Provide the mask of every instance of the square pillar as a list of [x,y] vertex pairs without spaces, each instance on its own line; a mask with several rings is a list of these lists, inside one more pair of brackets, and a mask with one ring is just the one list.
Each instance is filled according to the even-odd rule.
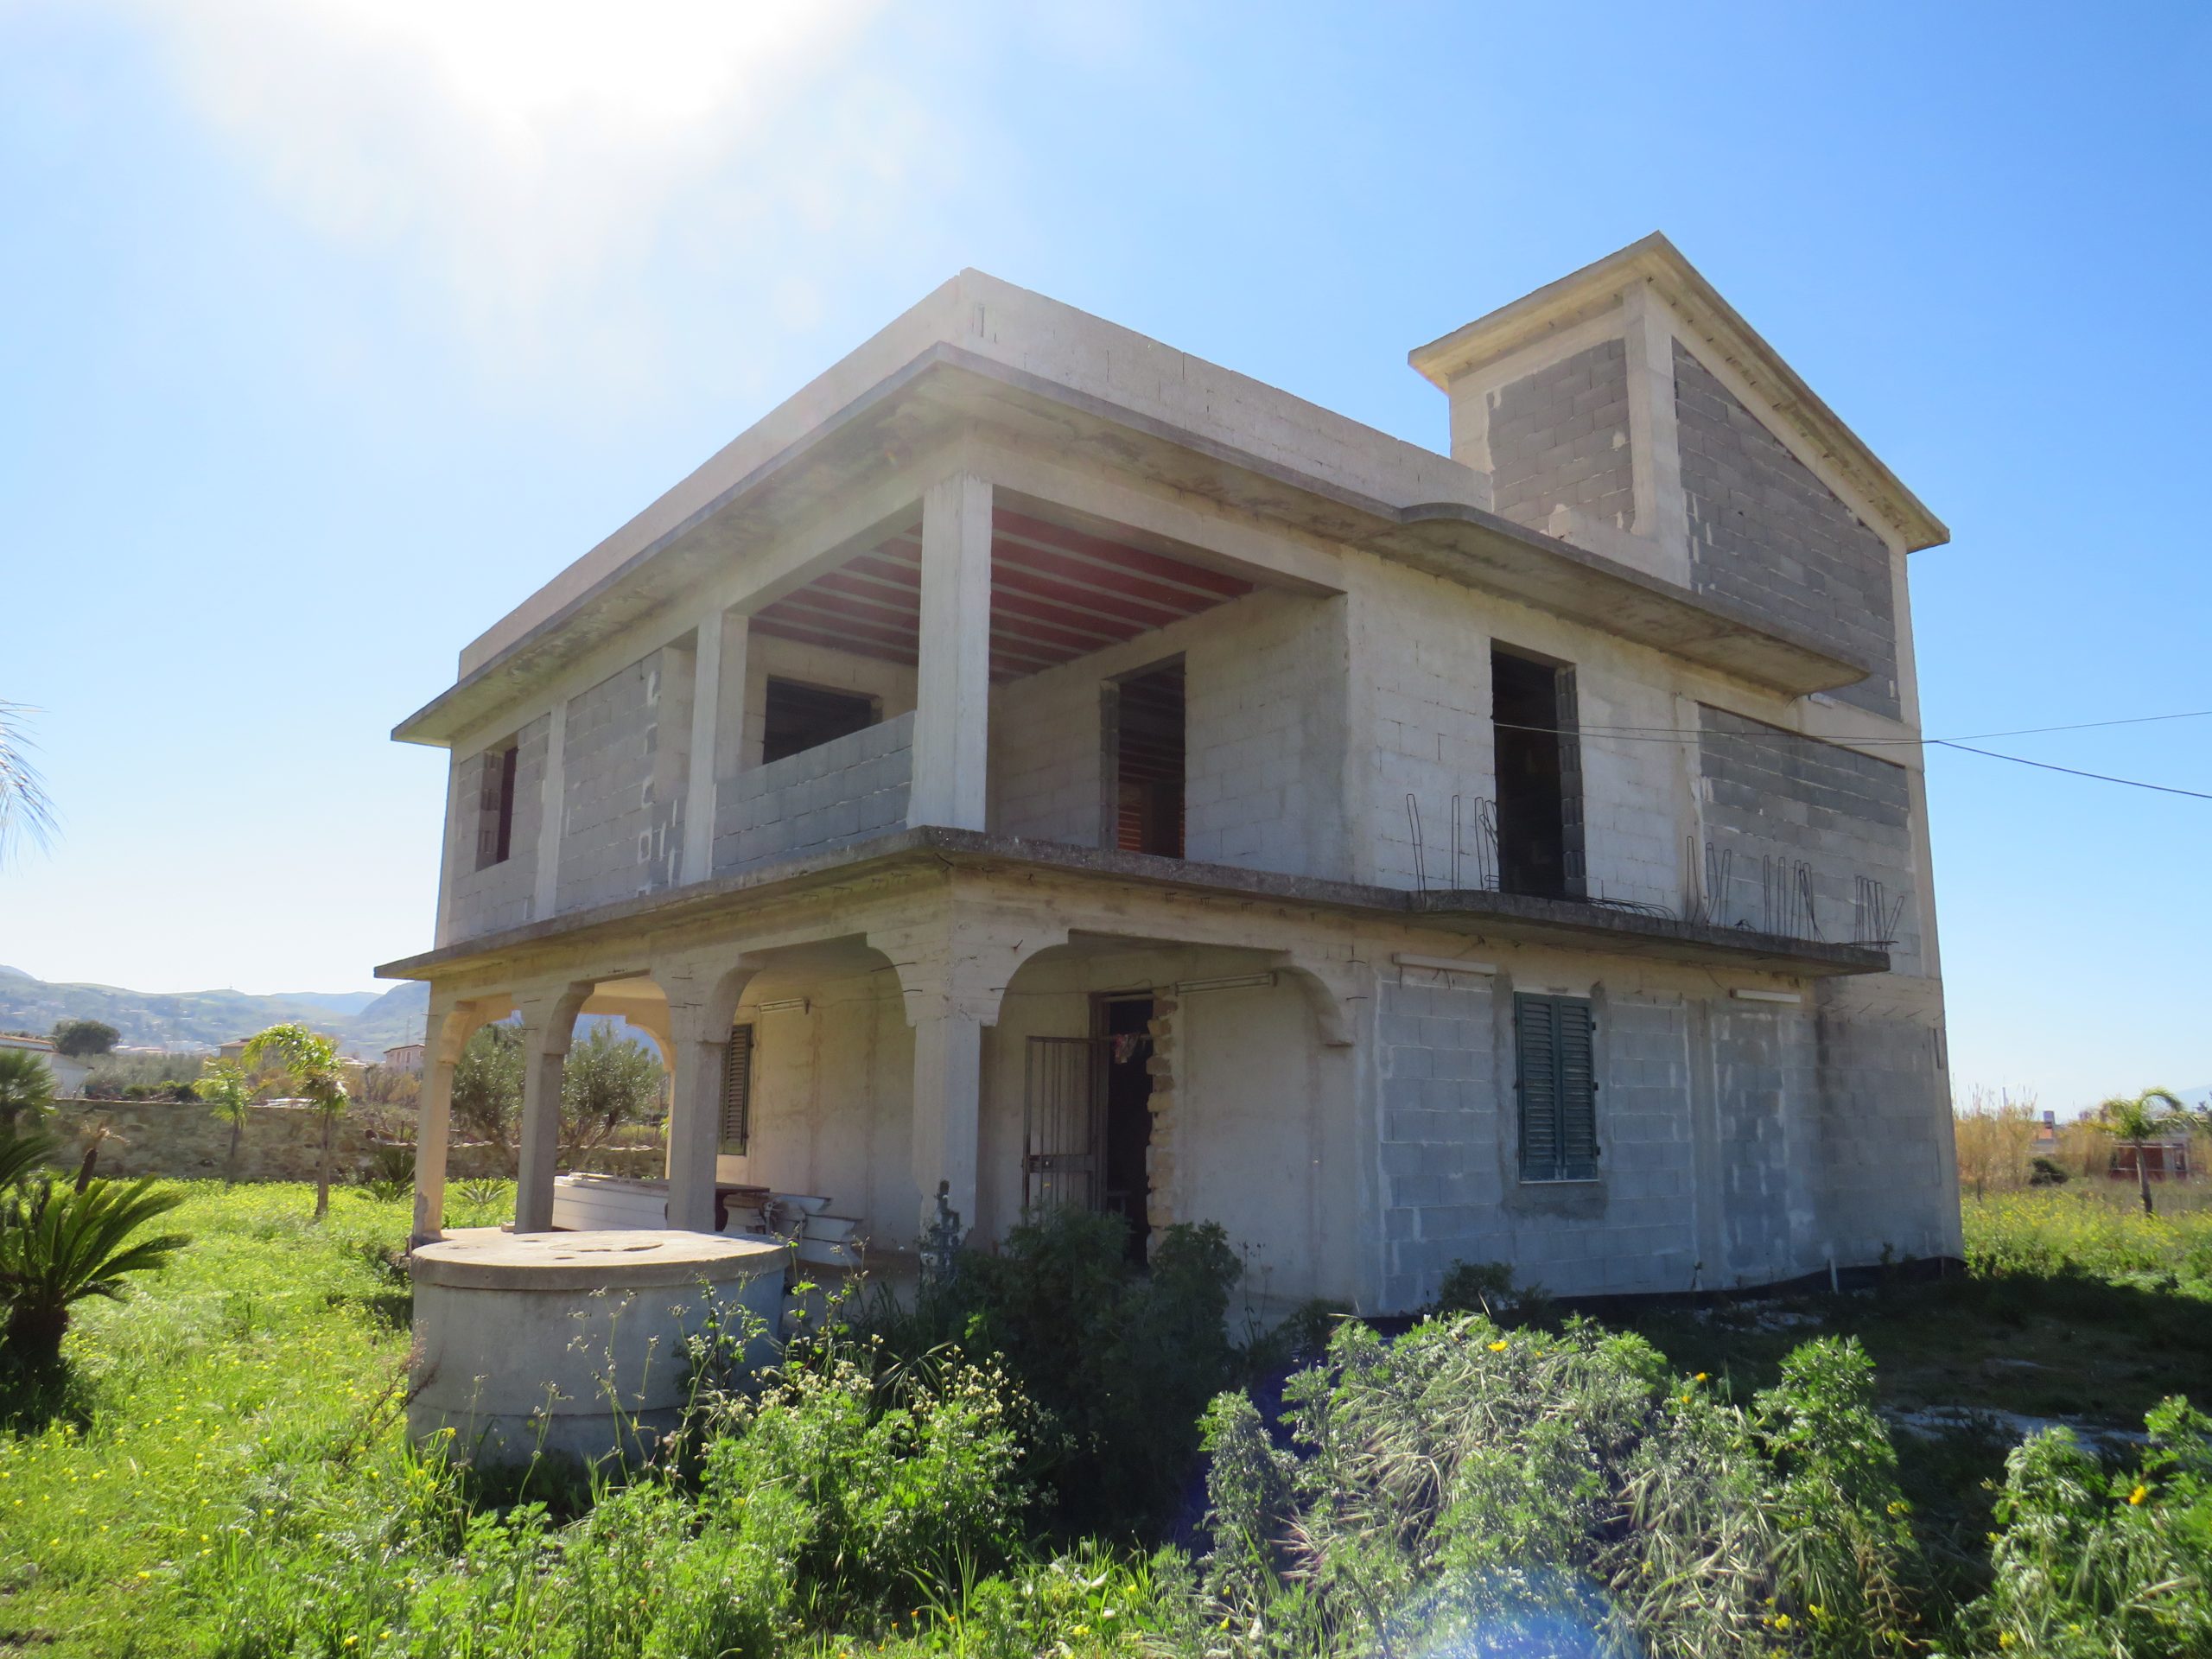
[[697,629],[683,851],[680,880],[686,884],[706,880],[711,874],[719,782],[734,772],[743,731],[749,620],[745,615],[716,610],[701,620]]
[[993,490],[988,480],[963,473],[930,486],[924,498],[919,611],[920,641],[908,823],[980,830],[986,827]]
[[[442,1211],[447,1179],[451,1090],[456,1062],[445,1057],[446,1044],[434,1037],[427,1045],[418,1106],[414,1215],[409,1248],[436,1241],[442,1236]],[[434,1034],[442,1022],[434,1016],[429,1024]]]
[[669,1127],[667,1224],[671,1229],[715,1233],[715,1192],[721,1135],[724,1075],[731,1027],[725,1020],[714,1030],[692,1010],[677,1010],[674,1020],[672,1102]]
[[575,1017],[583,998],[575,994],[554,1002],[533,1001],[523,1004],[524,1062],[523,1098],[518,1140],[518,1186],[513,1230],[519,1234],[552,1231],[554,1184],[558,1156],[559,1116],[565,1058],[572,1039]]
[[976,1014],[952,1007],[942,1007],[914,1019],[914,1077],[912,1096],[912,1166],[921,1204],[920,1224],[926,1227],[934,1216],[939,1181],[948,1184],[948,1202],[965,1230],[976,1226],[979,1156],[982,1021]]

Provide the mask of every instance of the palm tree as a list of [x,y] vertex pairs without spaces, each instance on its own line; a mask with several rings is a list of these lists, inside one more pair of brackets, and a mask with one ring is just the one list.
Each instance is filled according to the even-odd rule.
[[20,1117],[35,1124],[53,1101],[54,1080],[47,1063],[33,1050],[9,1047],[0,1049],[0,1125],[13,1128]]
[[3,864],[13,851],[18,836],[42,845],[49,840],[54,826],[52,808],[40,772],[27,757],[29,740],[24,735],[25,716],[33,711],[22,705],[0,700],[0,864]]
[[10,1127],[0,1128],[0,1192],[3,1192],[31,1175],[41,1163],[59,1151],[60,1143],[41,1132]]
[[231,1129],[226,1166],[226,1183],[233,1180],[242,1132],[254,1094],[246,1065],[242,1060],[209,1060],[194,1087],[198,1098],[210,1105],[218,1119],[228,1124]]
[[2113,1097],[2102,1102],[2098,1109],[2097,1127],[2120,1144],[2133,1147],[2142,1207],[2146,1216],[2154,1213],[2145,1148],[2171,1139],[2176,1135],[2188,1135],[2207,1128],[2204,1117],[2190,1109],[2173,1091],[2156,1087],[2133,1097]]
[[328,1211],[330,1152],[334,1122],[349,1103],[335,1043],[296,1022],[270,1027],[247,1041],[241,1058],[251,1066],[273,1061],[289,1075],[293,1085],[322,1118],[321,1147],[317,1174],[316,1221],[326,1218]]
[[124,1275],[165,1266],[175,1252],[191,1241],[183,1234],[167,1234],[133,1242],[131,1236],[152,1219],[180,1205],[185,1195],[178,1189],[156,1190],[151,1177],[132,1183],[94,1179],[80,1189],[45,1180],[33,1183],[0,1205],[0,1296],[9,1306],[9,1318],[1,1345],[35,1370],[57,1362],[72,1304],[92,1294],[119,1299]]

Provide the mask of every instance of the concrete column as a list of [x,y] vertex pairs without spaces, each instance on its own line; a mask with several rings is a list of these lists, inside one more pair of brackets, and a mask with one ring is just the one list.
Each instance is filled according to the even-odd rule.
[[556,701],[550,712],[546,755],[541,793],[542,809],[535,877],[533,918],[542,920],[552,917],[556,912],[560,857],[565,820],[565,775],[564,760],[567,699]]
[[1663,307],[1644,283],[1637,283],[1624,296],[1629,423],[1636,536],[1649,540],[1659,555],[1653,573],[1687,587],[1692,577],[1686,495],[1682,485],[1672,332]]
[[678,1018],[672,1049],[674,1076],[669,1137],[667,1225],[672,1229],[704,1232],[715,1232],[715,1185],[719,1150],[722,1089],[730,1027],[726,1020],[711,1032],[699,1018]]
[[524,1090],[519,1130],[515,1233],[551,1231],[554,1185],[558,1154],[559,1112],[565,1057],[572,1039],[575,1017],[584,996],[571,993],[555,999],[531,1000],[522,1004],[524,1045]]
[[914,1077],[912,1096],[912,1168],[921,1199],[921,1222],[925,1227],[933,1217],[939,1181],[949,1184],[949,1202],[965,1230],[976,1225],[979,1155],[982,1020],[975,1014],[951,1006],[947,1002],[914,1019]]
[[689,774],[681,879],[687,885],[711,876],[719,782],[734,773],[743,730],[749,620],[744,615],[717,610],[702,620],[698,626],[689,753]]
[[667,1225],[675,1230],[714,1232],[714,1192],[719,1153],[724,1066],[736,1004],[758,969],[753,963],[726,959],[679,959],[657,967],[655,976],[669,1000],[667,1050],[672,1070],[671,1109],[669,1128]]
[[921,559],[920,645],[909,816],[909,825],[931,824],[979,830],[986,828],[992,488],[988,480],[963,473],[931,486],[925,495]]
[[434,1008],[429,1022],[418,1109],[414,1212],[410,1249],[442,1238],[443,1204],[447,1177],[451,1089],[457,1054],[451,1058],[440,1033],[445,1019]]

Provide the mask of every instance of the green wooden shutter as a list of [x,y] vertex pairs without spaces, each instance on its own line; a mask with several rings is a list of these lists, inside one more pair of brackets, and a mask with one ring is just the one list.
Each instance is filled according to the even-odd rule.
[[750,1122],[750,1091],[753,1066],[754,1028],[750,1025],[734,1025],[727,1048],[723,1077],[719,1150],[728,1155],[744,1155],[748,1148]]
[[1515,1013],[1521,1128],[1521,1160],[1523,1179],[1556,1179],[1560,1154],[1560,1124],[1555,999],[1516,994]]
[[1594,1057],[1591,1005],[1586,1000],[1559,998],[1556,1011],[1560,1116],[1560,1175],[1567,1179],[1595,1179],[1599,1148],[1596,1135]]
[[1536,1181],[1595,1179],[1597,1171],[1593,1021],[1590,1002],[1583,999],[1516,994],[1514,1006],[1522,1179]]

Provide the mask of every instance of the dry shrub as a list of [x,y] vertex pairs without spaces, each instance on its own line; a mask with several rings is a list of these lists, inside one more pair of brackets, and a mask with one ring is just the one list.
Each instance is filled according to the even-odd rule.
[[1955,1151],[1960,1183],[1979,1198],[1990,1192],[2016,1191],[2029,1184],[2037,1123],[2035,1096],[2031,1093],[2020,1097],[1977,1086],[1972,1092],[1968,1107],[1955,1116]]

